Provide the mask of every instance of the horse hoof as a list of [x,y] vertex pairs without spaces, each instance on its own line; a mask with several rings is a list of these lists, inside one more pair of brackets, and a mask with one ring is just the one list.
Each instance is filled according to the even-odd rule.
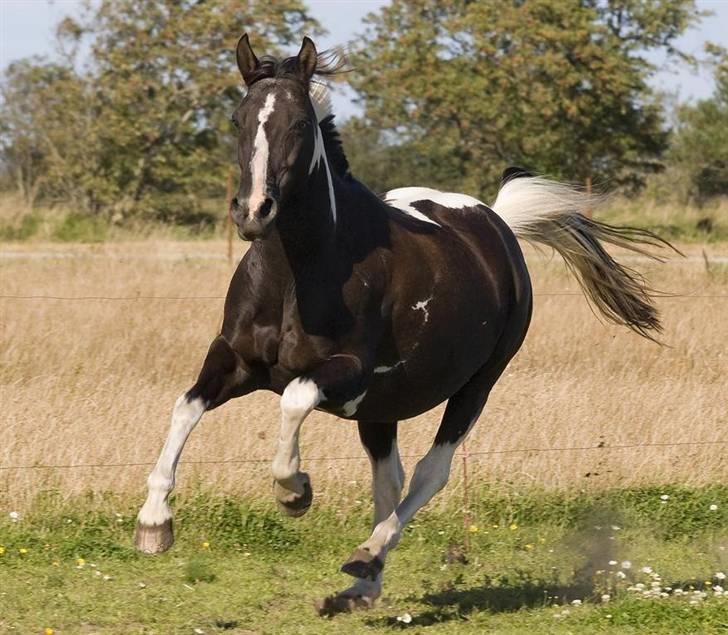
[[299,495],[289,492],[276,483],[274,485],[275,493],[279,510],[284,514],[291,517],[301,517],[307,512],[311,505],[313,497],[312,490],[309,479],[306,475],[303,485],[304,490],[303,494]]
[[173,532],[173,522],[171,517],[159,525],[147,525],[137,522],[134,539],[136,549],[147,554],[154,554],[161,553],[168,550],[172,545],[174,541]]
[[375,599],[360,595],[336,594],[315,602],[314,607],[320,617],[331,617],[340,613],[350,613],[358,609],[367,609],[372,608]]
[[362,548],[357,548],[352,555],[341,568],[342,572],[357,578],[375,580],[383,568],[384,564],[382,560],[367,550]]

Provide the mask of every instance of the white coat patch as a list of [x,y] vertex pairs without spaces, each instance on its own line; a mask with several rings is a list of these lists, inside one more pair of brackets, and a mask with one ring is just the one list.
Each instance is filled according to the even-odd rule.
[[404,360],[397,361],[393,366],[379,366],[374,368],[373,371],[374,374],[383,374],[388,373],[405,364]]
[[365,396],[367,391],[364,391],[362,394],[352,400],[345,403],[341,408],[342,412],[345,416],[351,416],[355,414],[360,404],[363,400]]
[[383,196],[386,203],[401,210],[414,218],[439,226],[440,224],[424,215],[414,207],[413,203],[426,200],[451,209],[461,209],[467,207],[476,207],[484,203],[470,196],[464,194],[443,192],[431,188],[417,187],[404,187],[389,191]]
[[317,125],[314,133],[315,137],[314,142],[314,149],[309,169],[309,176],[322,160],[323,162],[327,181],[331,215],[334,223],[336,225],[337,215],[336,202],[332,176],[330,170],[326,155],[322,132],[319,126]]
[[432,301],[432,296],[426,300],[419,301],[410,307],[414,310],[419,310],[423,311],[424,315],[424,323],[427,323],[429,319],[429,312],[427,308],[428,304]]

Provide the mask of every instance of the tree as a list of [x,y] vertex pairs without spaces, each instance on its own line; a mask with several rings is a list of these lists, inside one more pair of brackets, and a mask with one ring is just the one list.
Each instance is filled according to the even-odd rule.
[[728,52],[724,49],[713,46],[708,51],[713,55],[715,64],[715,89],[712,97],[693,104],[682,105],[677,112],[677,124],[668,157],[669,165],[688,177],[688,182],[686,194],[701,203],[710,197],[718,195],[728,195]]
[[519,164],[554,176],[582,182],[588,177],[608,183],[639,183],[643,174],[659,167],[658,159],[666,146],[661,107],[646,83],[655,69],[645,56],[650,51],[661,50],[675,57],[674,41],[699,15],[692,0],[497,0],[437,2],[433,0],[395,0],[378,13],[368,16],[369,31],[354,44],[352,60],[356,70],[349,79],[364,109],[365,124],[380,131],[393,142],[410,148],[411,155],[436,157],[441,174],[447,174],[447,187],[485,196],[492,194],[504,164]]
[[[235,42],[245,30],[250,33],[257,50],[277,54],[283,46],[299,43],[303,33],[321,33],[320,27],[308,15],[301,0],[283,0],[272,3],[232,0],[103,0],[88,3],[85,15],[78,21],[66,19],[59,25],[58,38],[68,57],[62,75],[75,86],[54,84],[60,99],[70,100],[54,120],[74,140],[58,148],[58,178],[68,184],[86,183],[85,196],[72,198],[90,211],[122,214],[139,213],[166,221],[198,218],[205,197],[222,196],[226,168],[234,159],[233,136],[229,118],[241,95],[241,84],[234,57]],[[29,131],[46,130],[42,109],[32,109],[18,126],[4,132],[5,164],[14,163],[21,137]],[[0,120],[6,112],[23,110],[20,92],[9,92],[0,108]],[[75,71],[74,51],[85,49],[90,50],[90,59],[84,71]],[[21,85],[27,78],[5,76],[4,86]],[[79,163],[79,153],[86,152],[90,158]],[[90,161],[92,179],[86,172]]]

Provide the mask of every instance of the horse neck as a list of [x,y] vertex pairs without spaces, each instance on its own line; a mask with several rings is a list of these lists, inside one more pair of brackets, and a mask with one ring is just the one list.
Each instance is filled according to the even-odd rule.
[[[281,245],[293,273],[319,271],[323,273],[333,270],[336,248],[337,228],[332,215],[328,179],[325,166],[322,161],[311,175],[306,184],[291,200],[285,210],[281,210],[276,222]],[[340,185],[332,174],[334,198]]]

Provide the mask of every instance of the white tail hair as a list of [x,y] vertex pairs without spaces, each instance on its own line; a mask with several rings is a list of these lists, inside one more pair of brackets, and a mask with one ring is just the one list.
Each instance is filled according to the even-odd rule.
[[654,339],[649,331],[661,331],[659,317],[651,296],[652,291],[640,274],[616,262],[601,243],[607,243],[660,260],[647,247],[669,247],[676,251],[669,243],[650,231],[631,227],[617,227],[588,218],[586,214],[603,201],[604,197],[589,195],[577,187],[520,172],[508,180],[510,170],[505,173],[506,178],[491,208],[509,225],[517,237],[552,248],[560,254],[576,277],[587,297],[603,316],[612,322],[626,326],[648,339]]

